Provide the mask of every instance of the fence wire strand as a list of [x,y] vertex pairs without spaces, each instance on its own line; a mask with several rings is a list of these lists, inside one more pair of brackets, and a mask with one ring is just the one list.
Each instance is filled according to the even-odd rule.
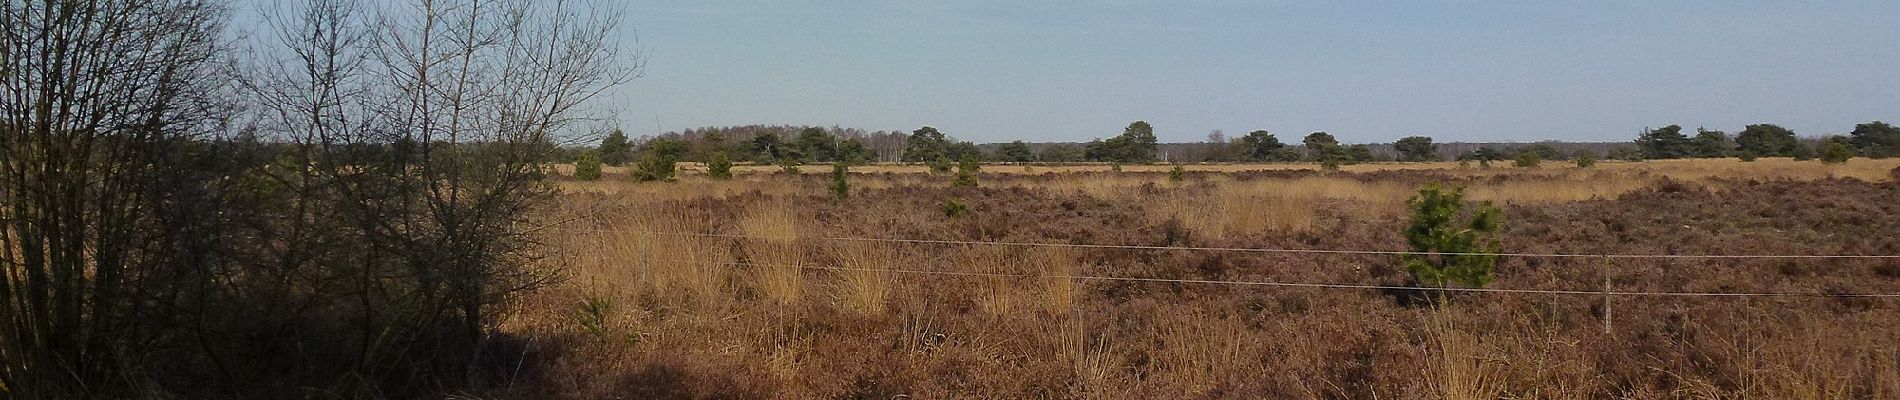
[[838,267],[834,266],[778,264],[724,261],[667,259],[650,260],[650,262],[693,263],[704,265],[791,268],[840,272],[878,272],[906,274],[972,277],[991,277],[1049,279],[1065,279],[1081,281],[1107,281],[1276,287],[1298,288],[1469,293],[1494,293],[1515,294],[1644,297],[1813,297],[1838,298],[1900,298],[1900,293],[1838,293],[1816,292],[1647,292],[1625,291],[1479,288],[1444,287],[1426,287],[1387,285],[1219,280],[1142,277],[1122,277],[1060,274],[1013,274],[955,271],[943,271]]
[[774,236],[733,234],[668,232],[575,228],[565,228],[558,230],[584,232],[642,234],[668,236],[771,240],[810,240],[959,245],[986,245],[1020,247],[1049,247],[1101,249],[1163,250],[1236,252],[1298,254],[1365,255],[1428,255],[1473,256],[1490,255],[1506,257],[1552,258],[1667,259],[1900,259],[1900,255],[1821,255],[1671,254],[1505,253],[1439,252],[1388,250],[1287,249],[1269,248],[1130,245],[981,241],[891,238]]

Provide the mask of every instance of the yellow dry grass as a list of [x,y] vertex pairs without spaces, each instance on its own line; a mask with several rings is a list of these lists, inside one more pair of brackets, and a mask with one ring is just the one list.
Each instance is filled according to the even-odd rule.
[[1440,311],[1434,310],[1425,331],[1429,337],[1433,358],[1428,372],[1432,379],[1426,381],[1438,399],[1495,399],[1500,397],[1504,391],[1499,378],[1500,364],[1504,361],[1490,355],[1482,341],[1477,337],[1456,328]]
[[[894,348],[921,355],[944,343],[942,328],[918,311],[938,302],[971,301],[982,315],[995,321],[1048,320],[1036,326],[1040,351],[1072,369],[1075,394],[1081,397],[1124,397],[1143,381],[1160,383],[1176,397],[1211,396],[1218,386],[1264,369],[1258,360],[1238,356],[1263,352],[1256,330],[1231,316],[1194,314],[1183,318],[1195,323],[1149,327],[1141,341],[1086,330],[1085,310],[1076,309],[1083,289],[1074,279],[992,276],[940,281],[973,287],[973,299],[924,299],[911,291],[909,276],[892,274],[894,268],[1020,275],[1068,276],[1086,274],[1078,251],[1061,248],[1018,249],[988,246],[949,249],[949,255],[906,253],[887,243],[810,241],[819,231],[803,225],[788,197],[825,195],[822,182],[775,176],[776,166],[747,166],[732,180],[710,180],[690,167],[679,182],[641,184],[624,180],[625,168],[608,168],[609,180],[559,183],[566,193],[601,193],[616,212],[598,222],[599,232],[553,239],[584,292],[645,299],[637,306],[616,308],[625,324],[644,325],[652,313],[677,318],[641,328],[669,342],[752,359],[781,382],[798,382],[823,352],[815,352],[811,331],[799,331],[797,306],[807,298],[829,298],[836,307],[860,317],[905,324]],[[986,186],[1021,186],[1137,203],[1153,221],[1177,219],[1203,236],[1230,238],[1316,229],[1318,207],[1345,207],[1367,217],[1397,217],[1417,187],[1409,183],[1363,179],[1347,174],[1317,174],[1294,178],[1236,177],[1225,173],[1281,169],[1318,169],[1311,164],[1211,164],[1185,166],[1192,173],[1186,183],[1167,182],[1165,165],[1124,167],[1124,174],[1107,173],[1108,165],[990,166],[985,174],[1055,173],[1052,178],[984,180]],[[1466,191],[1472,199],[1502,202],[1547,203],[1609,198],[1648,186],[1665,177],[1697,185],[1713,179],[1822,179],[1842,177],[1885,182],[1900,160],[1855,159],[1842,165],[1774,158],[1745,163],[1733,159],[1602,163],[1589,170],[1549,161],[1543,168],[1461,168],[1455,163],[1386,163],[1343,166],[1345,173],[1419,168],[1471,179]],[[1495,398],[1513,393],[1547,394],[1522,387],[1550,377],[1516,369],[1528,360],[1501,360],[1499,354],[1536,354],[1526,350],[1492,348],[1516,343],[1506,338],[1480,337],[1434,319],[1423,341],[1429,391],[1441,398]],[[1851,376],[1825,374],[1826,357],[1799,354],[1801,343],[1790,343],[1760,355],[1739,354],[1730,359],[1750,393],[1769,398],[1840,397]],[[853,186],[868,189],[949,181],[912,164],[853,167]],[[665,207],[678,201],[730,198],[755,190],[771,197],[746,205],[731,227],[713,226],[707,217]],[[772,323],[731,327],[732,317],[772,306],[779,310]],[[1867,360],[1887,382],[1900,381],[1891,351]],[[754,237],[741,239],[657,235],[650,232],[705,232],[732,231]],[[801,266],[830,259],[843,270],[805,274]],[[1286,359],[1323,360],[1324,354],[1303,354],[1293,345]],[[1139,371],[1128,366],[1135,357],[1150,365]],[[996,346],[973,339],[964,346]],[[1711,387],[1697,394],[1729,393]]]
[[886,303],[893,288],[893,279],[889,270],[898,258],[897,250],[889,243],[852,241],[834,243],[830,248],[831,255],[838,260],[834,293],[833,297],[843,309],[869,315],[882,315],[885,311]]
[[1044,277],[1041,281],[1040,305],[1045,313],[1052,315],[1063,315],[1069,313],[1076,302],[1077,284],[1070,276],[1075,276],[1079,272],[1073,251],[1067,248],[1051,247],[1039,247],[1028,251],[1026,255],[1027,261],[1032,264],[1037,274]]
[[655,211],[617,216],[588,235],[576,235],[571,240],[583,243],[560,243],[563,248],[585,248],[591,251],[570,252],[572,269],[582,286],[591,292],[620,293],[649,296],[668,306],[684,309],[715,309],[727,305],[731,298],[729,264],[734,260],[725,247],[713,245],[711,238],[657,234],[661,232],[696,232],[704,230],[704,221],[695,221],[680,212]]
[[1159,338],[1161,351],[1157,351],[1152,379],[1171,384],[1176,391],[1175,396],[1185,398],[1208,397],[1220,382],[1240,377],[1259,376],[1261,360],[1244,356],[1248,354],[1259,354],[1262,344],[1251,336],[1251,332],[1244,323],[1233,318],[1208,315],[1193,315],[1184,323],[1169,324],[1157,327],[1148,335]]
[[1028,292],[1018,287],[1018,279],[1006,275],[1019,275],[1019,260],[1011,255],[1012,249],[996,246],[970,246],[959,250],[957,263],[961,267],[958,271],[988,274],[993,274],[979,278],[980,296],[977,300],[979,308],[991,315],[1007,315],[1015,312],[1026,303],[1021,298]]
[[798,224],[791,210],[781,203],[768,203],[750,210],[739,222],[740,231],[749,237],[745,243],[747,259],[753,267],[755,285],[765,298],[776,304],[783,305],[795,303],[803,296],[803,271],[806,261],[805,250],[798,241],[799,233]]

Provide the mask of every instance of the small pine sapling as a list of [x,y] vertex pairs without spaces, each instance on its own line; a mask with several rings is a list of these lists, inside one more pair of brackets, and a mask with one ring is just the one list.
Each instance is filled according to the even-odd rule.
[[648,153],[641,156],[636,165],[633,175],[634,180],[640,182],[663,181],[669,182],[675,180],[677,169],[677,160],[674,156],[667,154]]
[[732,168],[732,163],[729,157],[723,152],[717,152],[710,155],[707,162],[708,174],[711,178],[723,180],[732,178],[731,166]]
[[848,181],[848,167],[846,163],[841,162],[833,164],[833,170],[831,176],[831,182],[829,187],[835,199],[842,201],[848,198],[850,193],[850,185]]
[[946,199],[940,206],[941,211],[945,214],[946,217],[955,218],[968,214],[969,210],[968,205],[954,198],[952,199]]
[[1515,166],[1521,168],[1536,168],[1541,164],[1542,156],[1533,151],[1522,151],[1514,161]]
[[1404,234],[1413,251],[1428,254],[1406,254],[1402,258],[1416,285],[1431,287],[1457,287],[1480,288],[1493,280],[1493,268],[1498,258],[1499,245],[1495,237],[1501,225],[1501,210],[1488,202],[1477,203],[1465,222],[1456,221],[1466,207],[1463,188],[1448,190],[1430,184],[1407,202],[1412,212],[1412,221]]
[[980,167],[975,158],[966,156],[959,163],[957,169],[957,174],[953,182],[953,186],[960,187],[976,187],[978,184],[978,175]]
[[574,179],[584,181],[592,181],[600,179],[602,175],[602,162],[597,151],[593,150],[586,150],[580,154],[575,164],[575,168],[573,176]]

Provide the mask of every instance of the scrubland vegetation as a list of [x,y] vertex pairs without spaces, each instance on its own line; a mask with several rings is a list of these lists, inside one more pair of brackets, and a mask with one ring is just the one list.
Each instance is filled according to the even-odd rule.
[[[1665,125],[1626,143],[1440,144],[1418,135],[1387,144],[1350,144],[1318,131],[1290,145],[1264,129],[1231,139],[1216,131],[1203,143],[1160,143],[1151,124],[1135,120],[1118,134],[1086,143],[972,144],[928,126],[907,132],[750,125],[629,138],[589,106],[640,74],[642,57],[616,43],[619,15],[607,2],[426,0],[396,2],[296,1],[267,6],[254,32],[228,33],[230,4],[209,0],[0,1],[0,344],[0,398],[522,398],[1900,398],[1900,240],[1900,130],[1881,122],[1858,124],[1850,134],[1803,138],[1775,124],[1750,124],[1737,135]],[[1890,258],[1698,257],[1694,255],[1876,255]]]
[[[534,338],[521,377],[548,395],[570,397],[1035,398],[1603,398],[1890,398],[1900,394],[1900,323],[1894,298],[1631,296],[1519,293],[1450,293],[1441,301],[1420,302],[1403,291],[1144,281],[1121,278],[1401,286],[1412,285],[1406,262],[1396,255],[1288,254],[1149,248],[1075,248],[968,244],[990,242],[1229,248],[1406,250],[1409,198],[1427,183],[1466,188],[1466,200],[1494,202],[1502,211],[1497,243],[1505,253],[1638,254],[1897,254],[1900,188],[1890,175],[1900,161],[1856,159],[1842,165],[1765,158],[1748,164],[1731,159],[1600,163],[1596,167],[1460,168],[1451,163],[1350,165],[1330,174],[1307,165],[1185,165],[1185,180],[1171,183],[1168,165],[1132,165],[1117,174],[1102,166],[986,166],[977,187],[958,187],[955,176],[929,173],[923,165],[852,167],[850,197],[841,201],[829,193],[830,177],[747,171],[726,182],[685,173],[677,183],[564,182],[559,204],[540,219],[567,222],[543,231],[571,280],[526,298],[499,330]],[[1489,288],[1594,291],[1852,294],[1900,292],[1900,261],[1889,259],[1618,259],[1499,257]],[[612,303],[608,335],[594,334],[575,322],[577,306]],[[947,217],[939,205],[949,198],[969,204],[967,215]],[[944,242],[855,241],[841,238],[897,238]]]

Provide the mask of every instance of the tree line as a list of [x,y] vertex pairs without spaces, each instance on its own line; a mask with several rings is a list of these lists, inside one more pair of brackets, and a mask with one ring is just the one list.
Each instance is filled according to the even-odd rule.
[[1749,161],[1757,157],[1792,157],[1798,159],[1821,157],[1840,159],[1855,156],[1882,158],[1900,155],[1900,129],[1879,120],[1856,125],[1848,135],[1827,135],[1811,141],[1802,140],[1792,130],[1773,124],[1750,124],[1732,136],[1723,131],[1697,128],[1694,137],[1688,136],[1678,124],[1642,131],[1635,141],[1644,159],[1709,158],[1736,157]]
[[996,162],[1097,162],[1120,163],[1189,162],[1314,162],[1337,165],[1371,162],[1417,162],[1455,160],[1480,162],[1544,160],[1603,159],[1629,160],[1728,157],[1775,157],[1814,158],[1824,153],[1879,158],[1900,155],[1900,130],[1879,120],[1858,125],[1847,135],[1831,135],[1809,140],[1800,139],[1792,131],[1773,124],[1749,125],[1736,135],[1700,128],[1692,138],[1675,125],[1643,130],[1635,140],[1620,145],[1549,142],[1522,144],[1458,144],[1463,150],[1452,151],[1428,136],[1410,136],[1385,144],[1344,144],[1325,131],[1304,134],[1298,143],[1285,143],[1268,130],[1256,130],[1234,138],[1216,129],[1200,143],[1159,143],[1149,122],[1135,120],[1119,135],[1083,143],[1030,143],[1023,141],[981,144],[953,139],[929,125],[907,133],[896,131],[866,132],[841,128],[748,126],[724,128],[706,128],[670,133],[635,144],[618,132],[605,138],[597,148],[606,164],[617,165],[651,154],[691,161],[707,161],[716,153],[731,160],[764,164],[819,162],[906,162],[944,165],[967,158]]

